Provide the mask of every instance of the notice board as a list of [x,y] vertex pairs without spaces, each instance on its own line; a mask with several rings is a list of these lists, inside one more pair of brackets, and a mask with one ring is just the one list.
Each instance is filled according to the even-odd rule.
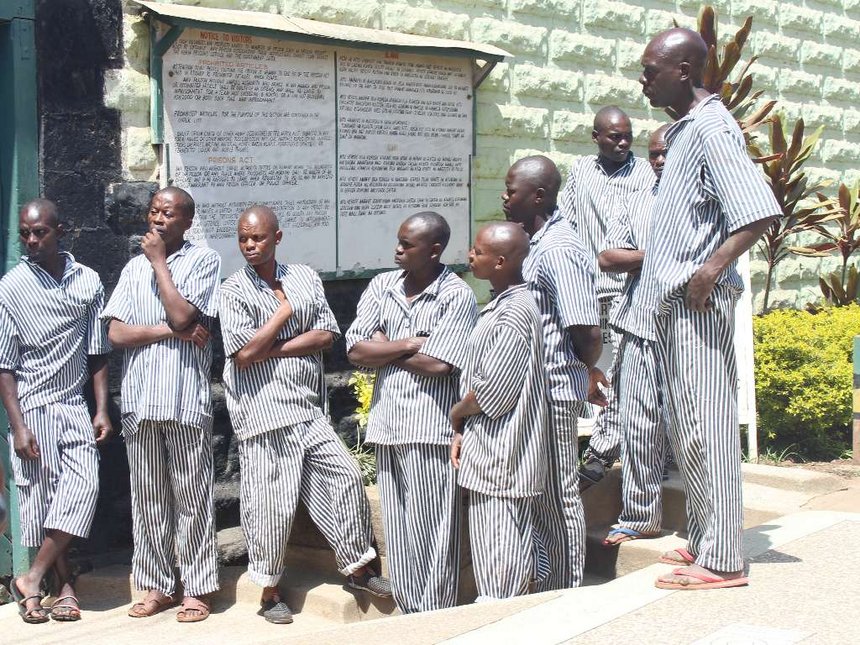
[[470,59],[387,50],[337,47],[233,33],[187,28],[164,55],[162,75],[166,172],[174,184],[192,193],[198,210],[188,238],[219,251],[225,277],[245,264],[236,244],[236,224],[240,212],[255,202],[271,206],[278,215],[285,238],[279,248],[279,260],[307,264],[329,277],[361,275],[392,267],[398,224],[409,215],[424,210],[436,210],[448,220],[452,230],[451,242],[443,258],[449,264],[465,264],[470,234],[470,172],[473,137],[472,77]]

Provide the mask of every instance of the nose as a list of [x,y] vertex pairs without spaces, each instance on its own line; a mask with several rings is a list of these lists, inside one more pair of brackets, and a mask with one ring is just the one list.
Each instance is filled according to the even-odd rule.
[[505,204],[508,200],[509,202],[509,196],[506,190],[501,194],[501,199]]
[[33,233],[29,233],[25,239],[25,244],[29,247],[33,247],[38,246],[39,238]]
[[640,76],[639,75],[638,82],[644,87],[646,84],[646,79],[643,72]]

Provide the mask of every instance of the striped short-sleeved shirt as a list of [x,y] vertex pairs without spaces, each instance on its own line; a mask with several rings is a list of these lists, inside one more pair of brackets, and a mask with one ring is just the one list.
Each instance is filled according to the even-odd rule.
[[525,284],[511,287],[499,295],[482,310],[468,342],[468,355],[461,379],[461,396],[473,390],[483,413],[466,418],[458,483],[463,487],[488,495],[504,497],[523,497],[537,495],[543,491],[547,462],[547,405],[541,315]]
[[26,257],[0,280],[0,369],[14,372],[18,389],[18,397],[22,412],[53,403],[83,403],[82,390],[88,378],[87,355],[107,354],[110,350],[104,326],[99,318],[104,302],[104,290],[97,272],[76,262],[70,253],[60,253],[65,259],[64,272],[59,282],[41,267]]
[[598,304],[594,285],[593,264],[569,221],[557,209],[545,224],[531,239],[529,255],[524,262],[523,273],[541,314],[544,335],[543,339],[549,385],[550,398],[555,401],[581,401],[586,399],[588,382],[587,368],[577,355],[567,328],[577,325],[599,325]]
[[359,341],[369,340],[375,332],[381,331],[392,341],[419,335],[429,335],[420,353],[448,363],[454,368],[448,376],[432,377],[417,375],[392,364],[377,369],[366,438],[368,442],[385,445],[417,443],[443,445],[451,442],[452,430],[448,415],[451,408],[458,400],[458,376],[465,362],[467,341],[477,316],[477,307],[474,293],[462,279],[445,267],[440,275],[420,294],[411,301],[407,301],[404,289],[405,271],[392,271],[375,276],[360,298],[355,319],[346,334],[347,352]]
[[[223,373],[227,402],[234,431],[240,441],[263,433],[325,416],[325,395],[322,352],[307,356],[270,358],[257,362],[242,370],[236,366],[233,356],[247,344],[261,327],[274,315],[281,304],[272,290],[249,264],[226,279],[222,285],[219,296],[220,320],[226,360]],[[337,321],[326,300],[321,279],[311,267],[298,264],[277,264],[276,276],[294,312],[278,333],[276,340],[287,340],[312,330],[324,330],[340,336]]]
[[[654,209],[659,215],[654,218],[646,246],[647,251],[642,270],[642,286],[637,292],[633,305],[647,313],[643,298],[651,298],[659,311],[673,295],[682,290],[693,275],[735,231],[751,223],[781,215],[781,210],[761,171],[750,159],[740,128],[717,96],[713,95],[701,102],[668,129],[665,136],[668,152]],[[734,261],[716,281],[740,292],[744,287]],[[650,340],[655,340],[653,317],[641,325],[640,336]]]
[[559,196],[559,208],[563,216],[572,223],[593,263],[597,296],[601,299],[611,299],[619,295],[623,285],[623,275],[599,272],[597,257],[602,249],[611,215],[620,211],[632,192],[648,187],[653,183],[654,175],[649,163],[629,153],[627,161],[612,174],[608,174],[600,163],[597,154],[581,158],[572,165],[565,186]]
[[[169,338],[158,342],[124,350],[121,409],[124,433],[133,432],[141,421],[172,421],[200,428],[211,422],[210,372],[212,357],[211,341],[201,349],[192,343],[175,338]],[[169,322],[159,296],[155,276],[150,263],[144,255],[139,255],[127,263],[102,315],[103,320],[115,319],[130,325],[153,326]],[[209,326],[209,318],[217,317],[217,296],[220,277],[220,257],[215,251],[186,241],[182,247],[166,259],[174,283],[180,294],[200,311],[200,323]]]
[[[612,216],[603,249],[622,249],[637,250],[645,248],[645,241],[649,232],[653,215],[653,209],[659,185],[656,180],[651,187],[632,193],[625,206],[618,214]],[[627,274],[621,296],[612,309],[609,322],[615,328],[621,331],[626,331],[638,336],[637,322],[648,316],[639,316],[632,308],[634,296],[641,285],[641,272]],[[643,298],[639,306],[653,306],[653,299]]]

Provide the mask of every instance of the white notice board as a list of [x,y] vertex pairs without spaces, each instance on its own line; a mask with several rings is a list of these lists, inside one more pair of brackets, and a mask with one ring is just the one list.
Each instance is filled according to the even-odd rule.
[[405,217],[422,210],[434,210],[445,216],[452,228],[452,239],[444,258],[450,264],[465,263],[469,240],[469,178],[472,143],[472,93],[470,60],[399,52],[338,48],[237,34],[188,28],[164,55],[162,76],[167,172],[174,184],[191,192],[198,207],[190,238],[221,253],[224,278],[245,264],[236,245],[235,228],[239,213],[254,202],[270,205],[278,215],[285,238],[278,252],[280,260],[305,263],[326,274],[355,274],[392,267],[397,227]]

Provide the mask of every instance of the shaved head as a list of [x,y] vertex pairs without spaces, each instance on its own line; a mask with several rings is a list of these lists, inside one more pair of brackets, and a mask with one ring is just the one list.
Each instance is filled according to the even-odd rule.
[[509,173],[526,182],[535,188],[544,188],[548,200],[552,200],[553,206],[561,184],[561,176],[554,162],[546,156],[540,155],[535,155],[520,159],[511,166]]
[[266,205],[255,204],[243,211],[240,216],[238,222],[238,226],[249,225],[262,225],[266,231],[274,233],[279,230],[279,223],[277,217],[272,209]]
[[56,228],[59,226],[59,214],[56,204],[50,200],[43,198],[38,198],[25,203],[19,212],[19,220],[20,222],[41,220],[43,224]]
[[689,66],[689,75],[694,87],[701,87],[703,74],[708,52],[708,48],[702,36],[697,32],[690,29],[677,27],[662,32],[650,41],[646,49],[664,58],[676,66],[686,62]]
[[626,130],[630,130],[631,127],[629,117],[623,110],[616,106],[607,106],[600,109],[595,115],[593,125],[594,132],[600,133],[613,125],[626,126]]
[[664,124],[652,132],[649,138],[649,146],[654,145],[660,142],[665,140],[665,134],[671,124],[666,123],[668,124]]
[[450,239],[450,227],[445,218],[438,213],[431,211],[424,211],[414,214],[406,219],[402,224],[411,227],[415,226],[420,227],[422,235],[426,234],[429,240],[434,244],[439,244],[444,251]]
[[169,186],[156,192],[152,199],[159,195],[169,196],[172,200],[174,206],[180,208],[189,218],[193,218],[195,211],[195,204],[191,195],[181,188],[174,186]]
[[529,252],[530,238],[521,226],[512,222],[491,222],[481,228],[476,237],[480,239],[486,247],[496,255],[505,257],[519,267]]

